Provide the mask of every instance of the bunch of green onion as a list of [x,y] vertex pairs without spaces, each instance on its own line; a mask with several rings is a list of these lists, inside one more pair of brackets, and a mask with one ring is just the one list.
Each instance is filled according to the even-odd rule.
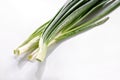
[[40,61],[44,61],[45,57],[46,57],[47,51],[48,49],[51,45],[56,43],[70,38],[80,33],[90,29],[94,27],[102,24],[106,22],[106,21],[110,18],[105,16],[107,15],[117,8],[120,4],[120,0],[68,0],[62,7],[59,11],[55,16],[54,18],[48,21],[41,26],[28,37],[28,39],[23,42],[19,47],[14,50],[14,53],[18,55],[22,54],[23,53],[32,52],[28,55],[28,59],[31,60],[35,60],[33,59]]

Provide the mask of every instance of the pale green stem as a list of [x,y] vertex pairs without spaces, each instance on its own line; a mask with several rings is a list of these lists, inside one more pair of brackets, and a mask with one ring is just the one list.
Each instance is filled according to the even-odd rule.
[[23,46],[18,48],[14,50],[14,54],[20,55],[20,54],[28,52],[28,51],[33,49],[34,47],[35,49],[35,46],[39,45],[37,44],[39,40],[39,36],[38,36],[33,39],[28,43]]
[[37,53],[39,50],[39,48],[35,49],[28,57],[28,60],[32,60],[30,61],[34,60],[37,55]]
[[37,53],[36,60],[40,61],[40,62],[44,61],[44,60],[46,56],[47,51],[47,47],[46,43],[43,43],[43,38],[41,36],[39,44],[39,51]]

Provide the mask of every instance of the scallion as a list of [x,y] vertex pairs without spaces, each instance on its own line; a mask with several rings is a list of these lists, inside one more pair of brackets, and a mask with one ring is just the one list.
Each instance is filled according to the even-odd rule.
[[31,34],[29,38],[22,43],[19,47],[14,50],[14,53],[18,55],[23,54],[21,53],[26,53],[30,51],[33,52],[29,54],[28,57],[29,60],[33,60],[35,59],[39,61],[44,61],[45,58],[47,53],[48,48],[53,44],[64,40],[67,39],[71,38],[71,37],[88,30],[94,27],[102,24],[106,22],[109,18],[110,17],[106,17],[106,16],[118,7],[120,6],[120,0],[68,0],[62,7],[55,16],[55,17],[44,24]]

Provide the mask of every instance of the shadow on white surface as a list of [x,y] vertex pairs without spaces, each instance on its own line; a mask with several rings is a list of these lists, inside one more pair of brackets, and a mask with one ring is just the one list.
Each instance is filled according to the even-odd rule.
[[60,79],[53,77],[48,77],[50,78],[46,78],[43,80],[60,80]]
[[[21,74],[21,72],[25,72],[22,74],[27,76],[24,77],[22,76],[21,75],[18,77],[16,78],[19,80],[21,79],[21,76],[22,78],[22,80],[43,80],[42,78],[44,73],[47,61],[48,60],[42,61],[44,62],[35,61],[31,61],[27,60],[27,56],[30,54],[28,53],[24,54],[23,54],[19,56],[15,56],[14,59],[17,60],[17,63],[15,63],[17,67],[17,71],[18,71],[16,75],[16,73],[15,71],[16,76],[18,74]],[[59,46],[61,42],[53,45],[51,45],[51,46],[48,50],[46,58],[47,60],[47,56],[48,58],[50,54]],[[60,79],[54,78],[56,77],[48,78],[46,76],[44,80],[58,80]]]
[[[42,80],[42,77],[44,73],[47,61],[46,59],[45,61],[41,62],[38,62],[38,67],[36,73],[36,80]],[[53,51],[59,46],[61,42],[50,46],[50,49],[49,47],[46,57],[47,60],[47,57],[49,57],[50,53],[51,55]],[[53,77],[51,78],[44,78],[44,80],[60,80],[57,78]]]
[[45,70],[46,61],[39,63],[38,61],[38,67],[35,73],[36,80],[42,80],[42,77]]

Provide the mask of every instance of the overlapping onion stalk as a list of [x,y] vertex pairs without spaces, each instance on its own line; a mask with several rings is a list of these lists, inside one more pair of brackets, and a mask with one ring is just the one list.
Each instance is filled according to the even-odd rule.
[[29,60],[33,60],[35,59],[40,61],[44,61],[45,58],[47,53],[48,48],[53,44],[64,40],[72,37],[85,31],[90,29],[94,27],[102,24],[106,22],[109,18],[110,17],[106,17],[106,16],[118,7],[120,6],[120,0],[68,0],[62,7],[56,15],[52,19],[48,21],[37,29],[34,33],[31,34],[29,38],[25,41],[17,48],[14,51],[15,54],[19,55],[23,53],[31,52],[28,57]]

